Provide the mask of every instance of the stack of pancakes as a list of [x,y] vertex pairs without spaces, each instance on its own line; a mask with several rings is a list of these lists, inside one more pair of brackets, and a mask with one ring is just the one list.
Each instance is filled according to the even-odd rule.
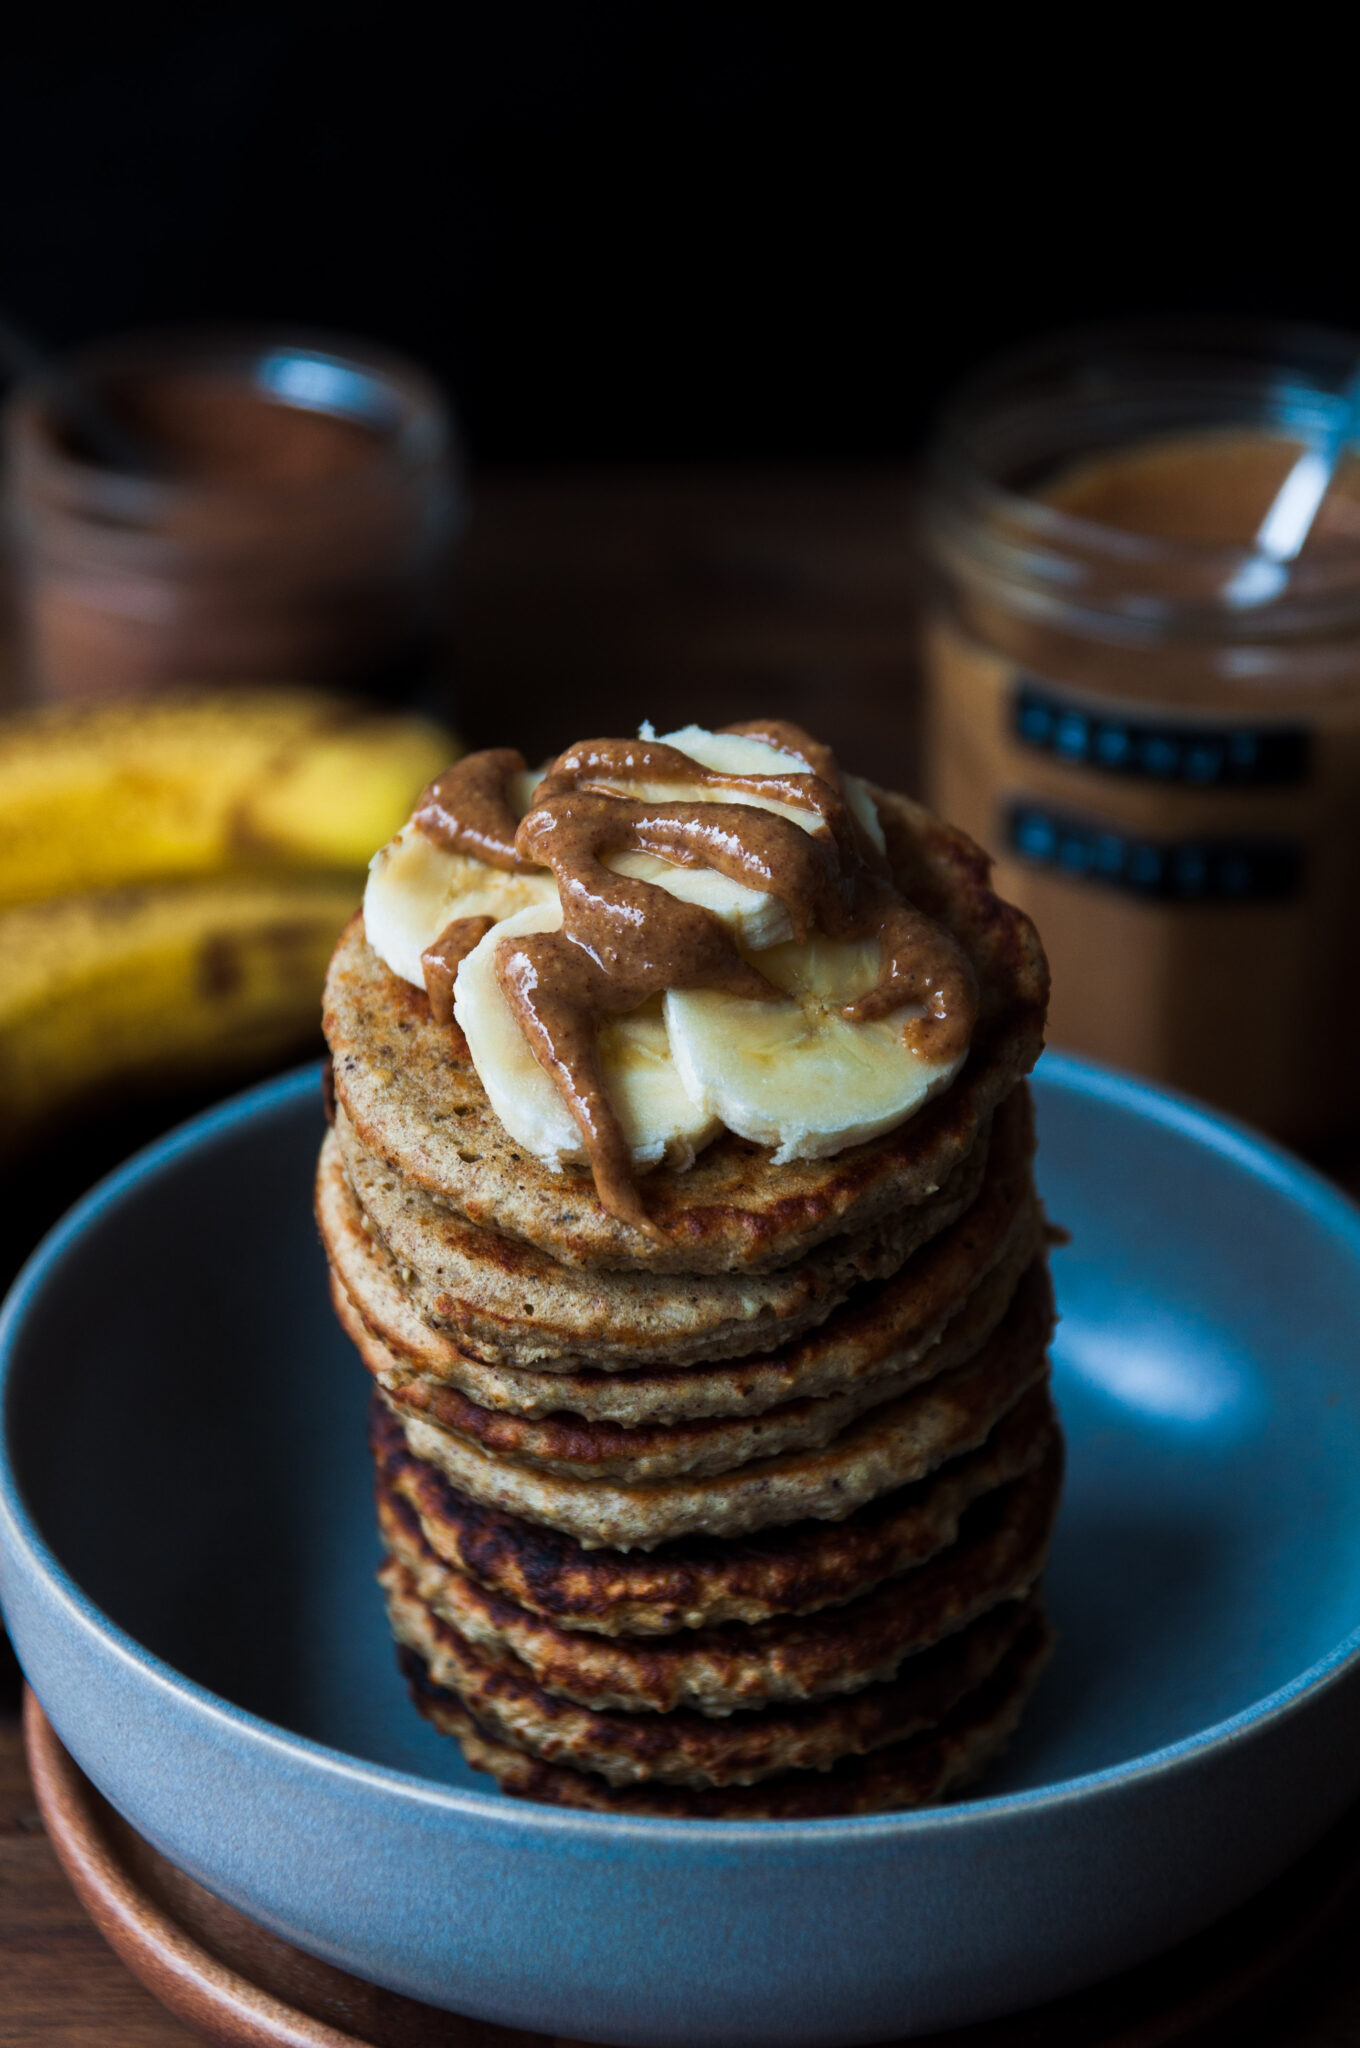
[[991,893],[977,849],[905,800],[875,792],[903,893],[950,928],[971,956],[982,994],[969,1060],[948,1090],[890,1134],[823,1160],[774,1166],[769,1151],[727,1133],[685,1171],[660,1168],[642,1182],[656,1239],[606,1213],[586,1172],[555,1173],[515,1145],[492,1112],[457,1028],[433,1022],[425,995],[384,967],[354,919],[333,959],[325,1006],[336,1102],[318,1173],[317,1207],[337,1311],[375,1381],[372,1432],[389,1615],[417,1707],[508,1791],[559,1803],[640,1813],[761,1818],[871,1811],[926,1803],[967,1782],[1007,1741],[1048,1652],[1038,1589],[1059,1496],[1062,1451],[1046,1379],[1053,1311],[1025,1075],[1041,1047],[1047,971],[1031,926]]

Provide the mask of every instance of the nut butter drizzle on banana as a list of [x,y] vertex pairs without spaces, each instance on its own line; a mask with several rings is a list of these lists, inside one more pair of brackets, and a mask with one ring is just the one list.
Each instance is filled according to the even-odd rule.
[[458,970],[463,960],[480,942],[493,927],[496,920],[486,914],[452,919],[432,945],[421,953],[421,965],[432,1016],[436,1023],[447,1026],[454,1021],[453,990]]
[[[609,1213],[655,1237],[660,1234],[641,1203],[626,1139],[606,1095],[598,1050],[599,1025],[668,989],[710,989],[758,1001],[778,999],[780,991],[744,956],[718,917],[647,882],[615,873],[602,863],[605,855],[638,850],[681,866],[708,866],[783,903],[799,942],[815,927],[834,939],[877,938],[881,963],[875,987],[842,1010],[849,1022],[870,1021],[908,1004],[921,1008],[903,1032],[911,1051],[940,1063],[963,1058],[975,1023],[978,992],[970,963],[950,933],[904,900],[844,799],[831,751],[785,721],[754,721],[726,730],[762,740],[808,763],[808,772],[737,775],[704,768],[676,748],[648,739],[588,741],[561,754],[538,786],[529,812],[516,822],[506,784],[526,766],[515,750],[497,749],[466,757],[429,787],[414,817],[419,830],[437,844],[503,869],[548,868],[556,878],[562,909],[562,929],[507,937],[497,950],[496,975],[538,1063],[552,1078],[581,1134],[600,1199]],[[453,973],[486,924],[456,919],[422,958],[435,1017],[447,1019]],[[632,781],[722,789],[727,800],[663,802],[621,794],[615,785]],[[821,821],[814,833],[741,795],[812,811]]]
[[449,851],[467,854],[501,870],[514,871],[531,865],[519,857],[515,845],[517,822],[506,798],[506,784],[512,776],[525,770],[524,758],[517,750],[499,747],[468,755],[433,781],[423,793],[412,820],[425,837]]

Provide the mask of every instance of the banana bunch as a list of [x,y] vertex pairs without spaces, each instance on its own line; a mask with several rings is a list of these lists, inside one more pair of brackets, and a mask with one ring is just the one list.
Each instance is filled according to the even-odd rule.
[[[612,1103],[637,1167],[690,1161],[724,1127],[774,1149],[776,1162],[827,1156],[894,1127],[952,1079],[960,1062],[930,1063],[910,1048],[899,1011],[872,1022],[849,1022],[843,1009],[874,985],[879,965],[878,943],[793,938],[787,912],[776,898],[709,869],[677,866],[646,853],[610,855],[606,865],[710,910],[780,992],[779,999],[759,1001],[702,990],[679,989],[605,1025],[600,1038],[601,1065]],[[483,1086],[502,1124],[526,1149],[555,1166],[582,1157],[581,1138],[553,1080],[536,1061],[495,975],[495,954],[501,940],[561,925],[556,883],[548,872],[503,873],[465,855],[445,852],[408,825],[372,862],[364,908],[368,941],[396,974],[421,985],[420,955],[454,917],[489,916],[499,920],[459,965],[453,1007]],[[703,767],[739,776],[799,772],[805,764],[755,738],[689,727],[661,738]],[[844,793],[868,835],[883,848],[882,827],[866,785],[847,774]],[[627,793],[672,800],[725,800],[712,788],[626,784]],[[770,798],[744,796],[731,801],[762,803],[814,832],[818,815]],[[521,812],[529,807],[537,777],[529,774],[510,795]]]
[[449,734],[420,719],[369,714],[329,697],[301,690],[210,694],[20,714],[0,721],[0,1154],[13,1151],[78,1102],[115,1098],[126,1085],[170,1085],[241,1072],[287,1056],[314,1032],[326,964],[337,935],[356,905],[368,852],[408,813],[419,790],[457,751]]

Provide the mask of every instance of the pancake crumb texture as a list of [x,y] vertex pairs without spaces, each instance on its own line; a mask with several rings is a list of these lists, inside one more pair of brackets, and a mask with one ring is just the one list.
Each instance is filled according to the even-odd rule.
[[1062,1494],[1063,1446],[1047,1365],[1056,1307],[1046,1261],[1054,1237],[1036,1193],[1029,1071],[1042,1045],[1048,970],[1032,926],[993,894],[979,849],[905,798],[857,784],[873,799],[897,889],[961,947],[977,983],[976,1023],[963,1067],[912,1116],[885,1134],[824,1157],[774,1164],[773,1150],[723,1131],[690,1162],[658,1165],[638,1180],[647,1229],[604,1208],[586,1169],[554,1170],[512,1138],[494,1113],[456,1022],[437,1022],[425,993],[378,958],[357,915],[337,945],[325,993],[335,1112],[318,1161],[314,1200],[336,1313],[372,1383],[370,1431],[387,1616],[414,1707],[504,1793],[573,1809],[692,1820],[783,1820],[909,1809],[962,1794],[1005,1748],[1054,1648],[1041,1588]]

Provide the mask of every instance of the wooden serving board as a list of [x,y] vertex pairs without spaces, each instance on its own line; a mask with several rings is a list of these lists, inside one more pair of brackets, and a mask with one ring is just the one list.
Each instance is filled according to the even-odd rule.
[[[176,2015],[220,2048],[579,2048],[579,2044],[439,2011],[369,1984],[291,1947],[214,1897],[160,1856],[104,1801],[64,1750],[31,1693],[25,1700],[25,1738],[35,1797],[50,1839],[77,1894],[104,1936],[133,1973]],[[1168,1956],[1085,1993],[1010,2019],[915,2041],[915,2048],[1074,2048],[1155,2048],[1251,2038],[1288,2041],[1319,1965],[1360,1898],[1360,1812],[1354,1813],[1296,1869],[1237,1914]]]

